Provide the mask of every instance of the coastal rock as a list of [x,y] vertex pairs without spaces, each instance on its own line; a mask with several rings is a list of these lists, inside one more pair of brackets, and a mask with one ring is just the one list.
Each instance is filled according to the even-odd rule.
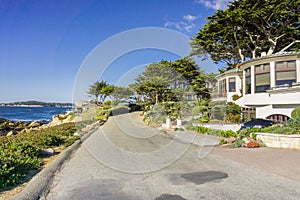
[[259,143],[256,141],[251,141],[247,144],[247,148],[258,148],[259,147]]
[[40,156],[45,157],[51,156],[55,154],[55,150],[51,148],[47,148],[49,149],[44,149],[40,151]]
[[76,132],[72,135],[74,136],[78,136],[79,138],[80,134],[77,132]]
[[50,127],[59,125],[67,123],[71,123],[75,121],[74,113],[72,112],[68,112],[65,114],[54,115],[52,118],[52,121],[47,125],[50,126]]
[[41,126],[39,125],[41,124],[37,121],[35,121],[31,122],[28,126],[29,128],[33,128]]
[[14,135],[14,132],[13,131],[9,131],[6,136],[9,136],[7,137]]

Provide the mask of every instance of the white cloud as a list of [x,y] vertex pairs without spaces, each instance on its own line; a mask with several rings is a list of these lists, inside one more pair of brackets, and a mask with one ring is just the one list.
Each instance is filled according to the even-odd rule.
[[215,10],[223,10],[227,7],[230,0],[197,0],[197,3],[202,4],[206,7],[209,8],[211,8]]
[[186,14],[188,15],[184,15],[183,18],[185,20],[189,22],[191,22],[197,19],[199,17],[195,16],[192,15],[188,14]]
[[196,25],[192,22],[194,21],[199,17],[195,16],[192,16],[194,15],[187,14],[182,17],[183,20],[182,20],[178,22],[166,21],[164,25],[164,27],[174,27],[179,30],[189,32],[191,32],[194,27],[195,29]]

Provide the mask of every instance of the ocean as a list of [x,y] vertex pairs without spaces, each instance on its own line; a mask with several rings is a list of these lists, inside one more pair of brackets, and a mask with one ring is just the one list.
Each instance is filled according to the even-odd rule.
[[72,107],[44,107],[46,106],[40,107],[36,107],[6,106],[0,106],[0,118],[2,118],[14,121],[27,121],[25,122],[32,121],[45,121],[49,122],[52,120],[52,116],[58,114],[64,113],[64,112],[72,110]]

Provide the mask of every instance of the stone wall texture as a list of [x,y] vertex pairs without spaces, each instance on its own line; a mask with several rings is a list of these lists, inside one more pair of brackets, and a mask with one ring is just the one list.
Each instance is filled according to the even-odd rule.
[[257,135],[256,138],[261,140],[267,147],[282,148],[300,149],[300,135],[288,135],[280,134],[262,133],[254,133]]

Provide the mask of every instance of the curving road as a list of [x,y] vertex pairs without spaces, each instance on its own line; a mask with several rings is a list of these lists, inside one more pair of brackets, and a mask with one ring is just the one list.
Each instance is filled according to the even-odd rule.
[[107,199],[111,200],[134,199],[155,199],[159,200],[168,199],[172,200],[193,199],[283,199],[295,200],[300,198],[300,186],[299,182],[245,165],[211,153],[213,145],[217,143],[217,137],[197,136],[188,132],[179,131],[166,133],[157,129],[146,127],[143,123],[138,113],[132,113],[112,117],[101,127],[89,137],[66,164],[61,171],[57,174],[46,198],[50,200],[67,199]]

